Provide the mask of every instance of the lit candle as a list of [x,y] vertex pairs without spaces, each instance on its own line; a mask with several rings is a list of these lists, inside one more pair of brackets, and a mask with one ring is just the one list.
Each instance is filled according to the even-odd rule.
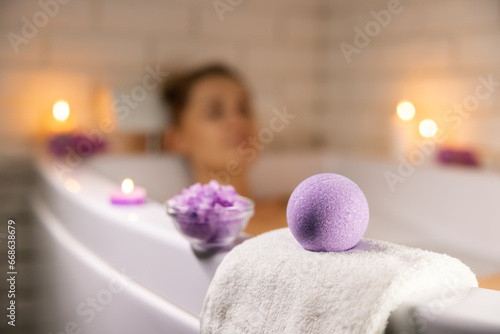
[[54,103],[52,110],[51,117],[47,121],[47,125],[46,127],[49,135],[54,135],[71,133],[75,128],[75,121],[71,114],[69,104],[63,100],[59,100]]
[[134,187],[134,182],[129,178],[125,178],[122,183],[121,189],[114,190],[111,194],[111,203],[115,205],[128,205],[141,204],[145,201],[147,194],[146,190],[141,187]]
[[59,100],[54,104],[52,114],[53,112],[53,117],[58,121],[62,123],[66,121],[69,118],[70,112],[69,104],[65,101]]
[[[439,157],[436,147],[437,145],[435,141],[424,140],[420,139],[421,152],[425,154],[426,158],[425,160],[426,164],[432,163],[440,158]],[[436,135],[439,130],[437,123],[431,119],[424,119],[419,123],[418,130],[422,137],[428,139],[432,138]],[[424,144],[425,141],[428,144]]]
[[413,119],[415,115],[415,108],[411,102],[407,101],[401,101],[398,105],[396,114],[391,119],[391,148],[394,156],[397,158],[402,155],[406,159],[412,148],[416,133],[416,124],[414,124]]
[[422,137],[427,138],[431,138],[435,136],[438,131],[438,128],[437,123],[430,119],[426,119],[422,121],[421,121],[419,125],[419,131]]

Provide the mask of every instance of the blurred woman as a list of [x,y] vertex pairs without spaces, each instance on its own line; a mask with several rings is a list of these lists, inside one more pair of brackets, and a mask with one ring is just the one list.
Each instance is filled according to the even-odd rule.
[[170,113],[170,126],[165,135],[165,146],[186,158],[190,166],[193,178],[197,182],[206,183],[213,179],[233,185],[238,193],[255,200],[255,213],[246,230],[249,234],[257,234],[281,227],[286,227],[286,199],[265,202],[253,197],[248,185],[248,166],[255,158],[255,150],[250,156],[245,149],[245,143],[257,133],[257,123],[248,89],[239,76],[229,68],[221,65],[210,65],[181,75],[169,77],[163,96]]

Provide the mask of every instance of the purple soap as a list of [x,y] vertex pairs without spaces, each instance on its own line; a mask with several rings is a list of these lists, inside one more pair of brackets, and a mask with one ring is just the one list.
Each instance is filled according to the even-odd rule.
[[310,177],[301,182],[295,189],[291,195],[287,207],[287,219],[290,230],[296,239],[305,249],[313,251],[343,251],[354,247],[361,239],[366,230],[369,219],[369,209],[367,201],[361,189],[351,180],[341,175],[330,173],[322,173]]

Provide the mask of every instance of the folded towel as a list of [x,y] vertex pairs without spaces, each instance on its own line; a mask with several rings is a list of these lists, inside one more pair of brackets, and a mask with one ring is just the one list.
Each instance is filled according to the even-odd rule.
[[462,262],[449,256],[379,241],[363,239],[353,249],[343,252],[324,253],[307,251],[294,239],[287,227],[266,233],[246,241],[232,250],[225,258],[217,270],[206,296],[201,316],[201,334],[276,333],[383,333],[390,313],[401,303],[413,295],[441,288],[443,298],[450,299],[448,295],[465,288],[477,286],[475,275]]

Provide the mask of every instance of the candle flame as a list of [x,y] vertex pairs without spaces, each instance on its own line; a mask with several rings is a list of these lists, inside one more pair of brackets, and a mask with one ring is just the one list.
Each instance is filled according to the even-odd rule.
[[68,178],[64,183],[65,188],[72,193],[79,193],[81,189],[80,183],[76,180],[72,178]]
[[397,114],[400,119],[404,121],[407,121],[412,120],[415,114],[415,108],[413,104],[411,102],[407,101],[402,101],[398,104],[397,109]]
[[132,180],[133,179],[127,178],[123,180],[121,188],[123,193],[127,194],[131,193],[134,189],[134,184]]
[[422,136],[426,138],[430,138],[434,136],[437,133],[438,129],[437,123],[430,119],[426,119],[422,121],[421,121],[419,125],[419,131]]
[[52,113],[53,113],[54,118],[60,122],[63,122],[67,120],[69,116],[70,112],[69,104],[66,101],[60,100],[54,104]]

